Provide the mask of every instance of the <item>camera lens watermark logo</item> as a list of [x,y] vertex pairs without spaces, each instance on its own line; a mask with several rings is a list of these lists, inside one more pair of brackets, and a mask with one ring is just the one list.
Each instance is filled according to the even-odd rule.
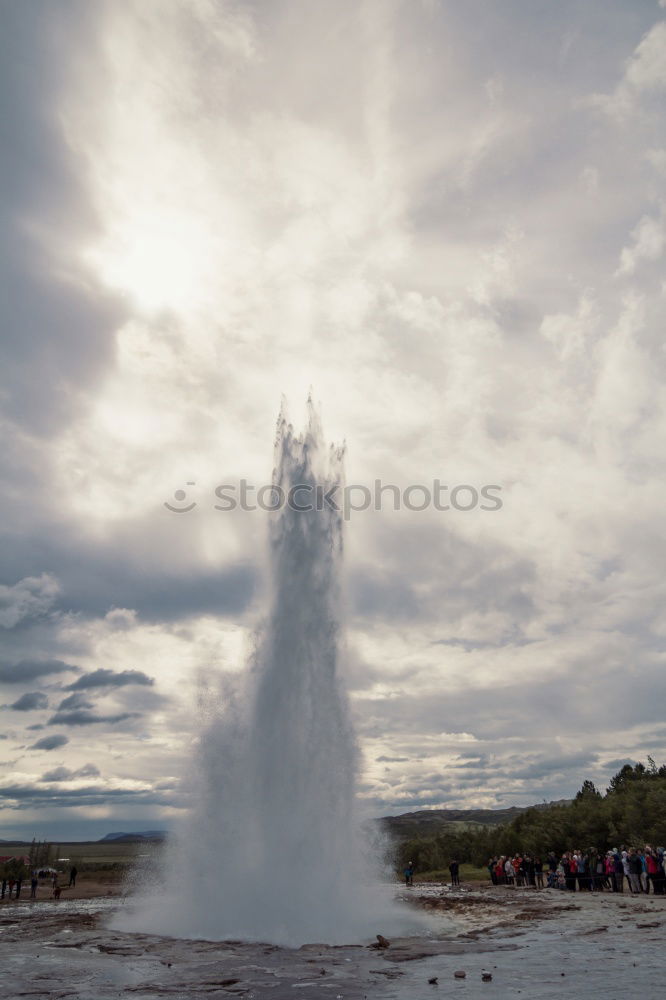
[[[211,505],[213,509],[224,512],[240,511],[251,512],[259,510],[272,514],[285,508],[298,512],[325,511],[342,512],[344,519],[349,520],[352,514],[369,510],[376,511],[387,509],[419,512],[427,510],[468,512],[476,509],[487,512],[500,511],[504,505],[501,497],[502,487],[497,484],[474,485],[462,483],[450,486],[435,478],[431,484],[413,484],[402,487],[376,479],[371,487],[362,484],[334,485],[311,483],[296,484],[286,490],[278,484],[267,484],[257,487],[244,478],[237,483],[218,485],[213,491]],[[164,501],[163,506],[173,513],[189,513],[198,505],[197,501],[189,500],[187,492],[181,488],[176,490],[173,496],[176,503]],[[186,486],[196,486],[196,481],[188,481]]]
[[[191,502],[186,506],[175,506],[165,501],[163,506],[172,512],[177,513],[187,513],[194,509],[197,505],[196,501]],[[187,498],[187,493],[182,489],[177,489],[174,493],[174,498],[178,504],[182,504]],[[196,482],[192,481],[188,481],[186,485],[189,486],[195,486]]]

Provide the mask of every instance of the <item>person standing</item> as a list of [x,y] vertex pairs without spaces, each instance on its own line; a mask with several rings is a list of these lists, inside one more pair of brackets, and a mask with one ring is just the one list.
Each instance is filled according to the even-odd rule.
[[639,894],[642,892],[641,877],[642,869],[641,858],[633,847],[627,854],[628,878],[631,892],[634,894]]
[[38,886],[38,879],[33,873],[31,880],[31,894],[30,899],[36,899],[37,890]]
[[663,847],[657,847],[656,850],[657,865],[658,869],[654,882],[655,882],[655,893],[662,895],[666,894],[666,857]]
[[639,848],[637,852],[641,863],[641,870],[640,879],[642,891],[646,894],[649,894],[650,884],[648,878],[648,873],[646,855],[644,851]]
[[459,875],[459,864],[457,860],[452,860],[449,865],[449,869],[451,877],[451,886],[460,886]]
[[71,871],[70,869],[69,887],[75,887],[76,882],[76,878],[78,873],[76,866],[72,866]]
[[608,884],[605,871],[605,860],[602,854],[594,853],[594,885],[595,891],[601,891],[608,888]]
[[525,855],[523,860],[525,884],[530,887],[535,887],[536,884],[535,879],[535,867],[533,858],[529,855]]
[[620,852],[620,856],[622,860],[622,872],[629,886],[629,893],[634,891],[631,887],[631,883],[629,879],[629,852],[624,846]]
[[536,885],[537,889],[544,889],[543,864],[539,856],[534,858],[534,868]]
[[495,866],[496,884],[500,885],[505,884],[504,865],[504,856],[500,856]]
[[624,870],[623,860],[617,849],[614,853],[614,864],[615,886],[615,891],[621,893],[623,892]]
[[520,860],[519,874],[520,882],[521,886],[526,887],[529,885],[528,878],[528,855],[522,855],[519,860]]

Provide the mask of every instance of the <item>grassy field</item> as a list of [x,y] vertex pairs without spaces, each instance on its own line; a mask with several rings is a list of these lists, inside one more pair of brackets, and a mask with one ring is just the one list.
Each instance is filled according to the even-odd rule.
[[[137,841],[131,842],[125,841],[111,842],[72,842],[53,845],[50,865],[65,873],[74,864],[82,875],[87,874],[114,879],[121,878],[134,861],[143,857],[151,857],[159,848],[159,844],[154,842]],[[469,864],[460,864],[460,879],[462,883],[475,883],[488,881],[489,876],[486,868],[477,868]],[[414,874],[414,883],[432,881],[450,883],[450,873],[447,869]],[[0,856],[20,856],[29,854],[29,845],[0,844]]]
[[[123,869],[137,858],[154,853],[156,846],[155,842],[131,841],[110,842],[71,842],[52,845],[50,865],[64,871],[74,865],[82,872],[100,869]],[[31,845],[21,844],[0,844],[0,856],[16,857],[29,854]]]

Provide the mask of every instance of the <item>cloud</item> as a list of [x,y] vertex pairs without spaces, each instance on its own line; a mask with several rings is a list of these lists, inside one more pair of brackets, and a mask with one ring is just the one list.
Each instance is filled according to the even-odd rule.
[[105,616],[105,621],[115,629],[121,631],[131,630],[137,623],[137,614],[136,610],[124,608],[112,608]]
[[46,773],[41,777],[40,781],[47,783],[55,783],[73,780],[85,777],[96,777],[100,776],[100,771],[94,764],[87,764],[73,771],[62,766],[56,768]]
[[597,93],[587,99],[588,104],[599,107],[608,114],[621,122],[648,99],[656,96],[666,88],[666,21],[659,21],[646,32],[626,62],[624,73],[612,94]]
[[25,577],[11,587],[0,583],[0,626],[8,629],[12,629],[24,620],[37,617],[44,614],[51,608],[55,601],[60,589],[58,582],[51,574],[43,573],[38,577]]
[[101,668],[92,672],[84,674],[68,686],[67,690],[76,690],[105,687],[121,687],[131,685],[141,685],[150,686],[154,685],[154,679],[140,671],[128,670],[117,672],[109,669]]
[[5,807],[19,809],[53,807],[67,808],[72,807],[116,806],[126,804],[159,805],[175,809],[184,808],[188,793],[177,793],[168,789],[154,790],[145,787],[141,788],[114,787],[103,783],[76,788],[61,789],[58,782],[52,782],[49,788],[31,784],[9,784],[0,785],[0,799]]
[[625,76],[625,81],[638,92],[642,91],[661,90],[666,89],[666,21],[661,21],[654,25],[641,41],[627,64]]
[[95,705],[82,695],[75,693],[61,700],[58,706],[58,711],[78,709],[92,709]]
[[22,660],[16,663],[0,665],[0,683],[10,684],[28,682],[40,677],[74,671],[78,672],[78,668],[58,659],[51,659],[47,660]]
[[45,694],[38,692],[23,693],[23,695],[8,707],[17,711],[29,711],[37,709],[48,708],[48,699]]
[[[2,408],[10,427],[20,425],[25,433],[48,438],[79,410],[85,398],[85,388],[94,383],[113,354],[111,331],[123,312],[120,301],[103,288],[72,247],[94,233],[96,221],[76,157],[67,140],[59,110],[64,81],[63,69],[55,54],[59,46],[53,33],[56,24],[42,0],[34,5],[8,8],[6,30],[16,56],[3,60],[0,81],[3,118],[13,137],[11,150],[3,149],[4,194],[7,210],[2,248],[5,318],[10,334],[0,344],[0,356],[6,377]],[[94,50],[95,19],[77,3],[56,19],[63,38],[77,39]],[[29,504],[32,499],[27,493],[22,501]]]
[[81,726],[106,723],[107,724],[116,724],[130,719],[139,717],[139,713],[131,712],[125,712],[114,714],[101,715],[85,710],[75,710],[73,711],[64,712],[58,711],[48,721],[49,725]]
[[[128,499],[122,522],[115,526],[113,537],[82,537],[79,523],[59,524],[57,530],[50,525],[48,517],[39,512],[33,516],[43,524],[42,537],[1,534],[5,572],[21,573],[26,565],[38,560],[58,567],[59,595],[53,604],[53,611],[65,616],[74,607],[80,615],[105,618],[111,605],[128,602],[143,622],[168,622],[206,613],[235,615],[248,608],[258,579],[257,571],[245,554],[229,564],[212,567],[202,564],[192,551],[188,538],[188,529],[175,538],[171,525],[160,517],[156,523],[154,510],[134,512]],[[117,616],[111,609],[109,624],[120,632],[130,621],[127,615]],[[161,557],[155,563],[156,551],[145,541],[151,536],[159,548],[171,554],[166,567]]]
[[46,750],[48,751],[60,748],[68,743],[69,741],[68,737],[62,734],[54,734],[54,735],[43,737],[30,746],[28,749],[39,750]]
[[632,245],[624,248],[621,253],[620,262],[616,273],[619,277],[633,274],[641,261],[656,261],[662,256],[666,245],[666,213],[663,208],[659,217],[644,215],[631,233]]
[[[314,383],[331,439],[347,438],[347,481],[501,483],[504,506],[498,513],[371,511],[351,518],[345,540],[353,702],[366,761],[364,796],[377,807],[562,797],[604,770],[599,761],[644,753],[664,688],[663,397],[663,314],[664,26],[655,5],[596,0],[582,13],[576,5],[300,4],[297,32],[288,1],[231,10],[229,4],[115,5],[35,3],[12,5],[0,101],[13,142],[0,149],[7,205],[5,337],[1,346],[4,477],[0,486],[5,682],[48,691],[58,724],[102,730],[105,765],[156,783],[180,760],[197,722],[191,679],[240,668],[264,599],[264,518],[214,511],[214,486],[229,479],[270,477],[275,410],[283,390],[297,403]],[[24,780],[26,809],[104,802],[104,791],[57,799],[65,778],[33,800]],[[197,508],[178,516],[162,507],[185,485]],[[80,763],[74,738],[61,763],[70,776]],[[18,751],[24,734],[14,733],[2,745]]]
[[595,764],[599,757],[598,753],[582,752],[584,753],[564,754],[560,753],[551,758],[538,757],[528,761],[521,759],[517,766],[509,764],[507,770],[513,779],[527,778],[540,780],[555,773],[562,774],[573,769],[582,770],[588,769]]
[[629,757],[625,757],[623,758],[615,758],[605,762],[602,766],[606,769],[616,773],[628,764],[632,766],[636,766],[637,760]]
[[73,774],[74,777],[78,777],[99,776],[101,772],[99,770],[95,765],[88,763],[75,771]]

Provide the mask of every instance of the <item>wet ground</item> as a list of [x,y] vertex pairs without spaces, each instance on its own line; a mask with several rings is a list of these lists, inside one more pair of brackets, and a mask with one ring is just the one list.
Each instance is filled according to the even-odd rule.
[[515,997],[538,998],[656,998],[665,994],[663,960],[666,925],[666,897],[576,893],[490,888],[452,891],[440,885],[424,885],[409,891],[410,902],[432,913],[432,932],[418,937],[392,939],[388,948],[371,947],[369,942],[333,947],[318,943],[295,949],[240,942],[188,941],[110,930],[105,925],[108,915],[132,904],[106,899],[34,904],[19,902],[0,906],[0,966],[5,997],[70,998],[89,1000],[173,998],[240,997],[259,1000],[293,998],[417,1000],[453,995],[466,999]]

